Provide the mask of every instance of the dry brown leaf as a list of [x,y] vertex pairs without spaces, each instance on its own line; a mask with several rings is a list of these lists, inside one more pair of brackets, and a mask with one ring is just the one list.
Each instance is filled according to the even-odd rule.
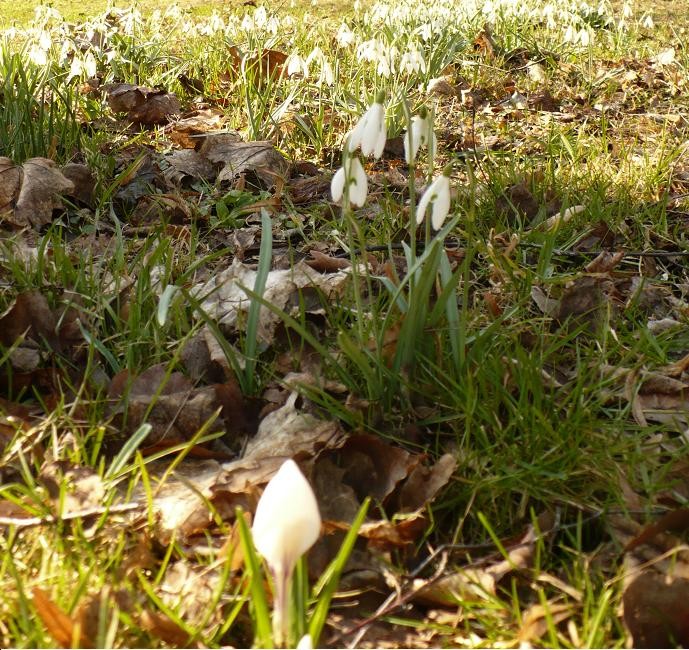
[[198,180],[213,181],[216,176],[216,170],[213,164],[206,158],[193,149],[183,149],[181,150],[173,151],[165,156],[164,160],[169,166],[165,171],[165,177],[172,183],[176,185],[181,185]]
[[329,256],[317,250],[311,250],[310,253],[311,259],[306,260],[306,263],[313,269],[321,273],[333,272],[345,269],[350,267],[351,263],[348,259]]
[[131,224],[137,226],[153,226],[165,222],[178,225],[186,224],[191,222],[193,215],[191,207],[187,199],[177,194],[169,193],[162,194],[152,193],[141,197],[129,218]]
[[62,207],[61,195],[74,193],[74,184],[59,169],[52,160],[38,157],[29,159],[20,166],[15,166],[10,159],[2,157],[0,161],[0,219],[8,222],[14,226],[22,227],[31,226],[39,228],[51,222],[53,210]]
[[656,571],[650,570],[639,573],[626,588],[623,594],[624,621],[632,636],[634,648],[654,648],[687,647],[689,643],[689,579],[664,575]]
[[66,193],[82,204],[92,208],[93,205],[93,198],[96,180],[92,172],[86,165],[75,163],[68,163],[61,168],[62,173],[73,185],[73,189]]
[[[255,431],[250,415],[254,409],[245,405],[242,395],[233,378],[223,383],[195,388],[191,381],[180,372],[169,373],[166,364],[158,364],[146,370],[132,380],[126,370],[114,375],[108,390],[108,397],[115,403],[111,411],[118,416],[126,413],[126,430],[132,432],[145,422],[151,425],[151,430],[146,440],[146,446],[169,447],[182,441],[189,440],[203,427],[220,415],[212,430],[225,430],[228,440]],[[198,450],[199,455],[210,456]],[[217,457],[227,459],[226,454]]]
[[19,194],[22,180],[22,172],[20,167],[15,165],[11,159],[6,157],[0,157],[0,218],[5,218],[13,213],[16,200]]
[[[498,582],[511,572],[525,569],[531,566],[538,536],[552,529],[555,522],[553,514],[546,512],[539,516],[538,528],[529,524],[527,531],[509,551],[507,557],[497,562],[485,562],[486,566],[475,566],[460,570],[425,584],[426,580],[418,579],[414,581],[415,598],[422,602],[438,605],[455,605],[462,600],[479,600],[495,593]],[[511,548],[507,543],[506,548]]]
[[71,512],[104,506],[105,489],[101,476],[90,467],[77,465],[67,461],[52,461],[44,464],[39,474],[38,479],[45,487],[55,506],[62,505],[61,517],[67,515]]
[[689,420],[689,384],[664,374],[655,372],[642,374],[642,383],[638,390],[634,390],[637,374],[630,372],[627,377],[626,388],[626,393],[631,402],[633,415],[636,421],[642,426],[647,426],[649,421],[665,423],[683,432]]
[[[316,295],[309,301],[309,293],[322,292],[327,299],[334,299],[341,294],[349,274],[344,271],[328,274],[319,274],[302,261],[298,261],[291,269],[269,271],[263,298],[277,308],[291,315],[298,314],[303,309],[308,313],[322,313],[323,309]],[[206,282],[192,287],[190,294],[201,301],[201,307],[206,314],[222,326],[232,329],[244,322],[252,301],[241,287],[253,290],[256,282],[257,271],[235,259],[229,268],[216,274]],[[280,321],[280,317],[272,311],[262,306],[260,310],[258,333],[259,340],[269,344],[273,340],[275,329]]]
[[56,334],[57,320],[51,309],[45,296],[38,291],[28,291],[18,295],[13,303],[0,317],[0,342],[5,346],[10,347],[25,333],[27,338],[39,343],[46,341],[53,350],[57,347],[57,338]]
[[275,148],[271,143],[266,141],[252,142],[238,142],[232,134],[220,134],[206,137],[198,153],[213,164],[222,166],[216,180],[217,183],[228,182],[233,184],[237,177],[253,173],[262,184],[267,188],[283,184],[289,173],[289,163]]
[[170,121],[171,117],[181,114],[181,106],[177,97],[173,94],[163,90],[159,90],[137,85],[122,83],[106,85],[107,102],[113,112],[126,112],[129,119],[136,123],[147,125],[164,124]]
[[429,467],[419,463],[412,471],[400,489],[397,505],[398,512],[411,512],[427,505],[448,482],[457,466],[456,458],[451,454],[444,454],[435,464]]
[[139,617],[141,628],[173,647],[184,648],[189,646],[190,635],[174,621],[163,613],[144,610]]
[[[257,434],[248,442],[243,458],[220,465],[214,461],[185,461],[163,485],[154,499],[154,508],[159,514],[158,537],[168,541],[174,531],[183,538],[204,530],[213,522],[205,500],[211,500],[221,516],[231,519],[238,505],[245,510],[254,510],[257,501],[258,487],[265,484],[287,458],[311,457],[327,446],[342,444],[343,432],[336,422],[321,420],[297,410],[295,404],[298,395],[294,392],[284,406],[266,416],[259,425]],[[157,471],[164,471],[164,466],[159,469],[150,469],[154,481]]]
[[304,205],[327,198],[329,198],[330,186],[330,179],[324,176],[313,176],[311,177],[294,179],[289,182],[288,187],[288,193],[293,204],[298,205]]
[[[186,114],[183,118],[173,121],[167,129],[170,139],[179,146],[185,149],[196,149],[200,144],[203,136],[208,133],[222,129],[226,119],[224,112],[219,108],[212,108],[197,110],[190,114]],[[241,141],[241,137],[237,133],[237,139]]]
[[73,648],[73,641],[76,635],[78,642],[78,647],[90,648],[94,647],[93,643],[85,637],[84,632],[75,629],[75,623],[70,616],[55,604],[45,591],[37,587],[33,587],[32,593],[34,608],[36,612],[42,621],[51,637],[55,640],[57,644],[64,648]]
[[570,604],[550,602],[547,605],[537,604],[530,606],[523,616],[522,624],[517,637],[520,643],[527,643],[538,640],[546,634],[550,627],[551,623],[556,625],[568,619],[574,614],[575,608]]

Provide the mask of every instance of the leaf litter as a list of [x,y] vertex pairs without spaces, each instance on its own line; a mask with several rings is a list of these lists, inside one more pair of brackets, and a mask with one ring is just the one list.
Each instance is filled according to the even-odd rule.
[[[252,513],[263,486],[286,458],[296,458],[316,489],[327,533],[309,559],[314,577],[332,557],[365,496],[375,496],[375,506],[363,527],[343,584],[354,589],[373,588],[376,606],[390,590],[422,620],[449,621],[455,632],[474,618],[470,606],[520,590],[521,622],[511,621],[515,643],[538,644],[553,627],[582,645],[569,623],[580,614],[580,595],[562,576],[537,573],[534,562],[543,540],[562,532],[549,509],[516,537],[499,541],[506,554],[487,551],[453,554],[433,579],[413,577],[437,497],[487,460],[464,456],[451,446],[438,452],[390,441],[327,416],[296,391],[287,372],[259,398],[243,395],[227,354],[207,324],[180,347],[178,364],[150,363],[145,367],[108,368],[108,360],[98,352],[105,412],[112,453],[144,424],[151,425],[141,450],[166,453],[205,431],[214,439],[189,448],[179,464],[158,460],[147,464],[152,487],[153,539],[144,539],[140,568],[160,566],[152,548],[181,543],[189,555],[169,564],[156,593],[187,622],[202,618],[219,582],[218,572],[194,565],[189,556],[224,548],[237,505]],[[517,172],[498,187],[485,185],[474,199],[490,203],[503,233],[494,232],[492,242],[510,242],[491,259],[490,285],[478,286],[491,319],[502,319],[513,300],[509,283],[535,261],[530,246],[543,232],[576,232],[575,245],[555,252],[544,281],[530,286],[534,312],[548,333],[581,342],[639,319],[636,334],[671,332],[687,320],[686,285],[678,243],[648,236],[656,251],[679,255],[646,259],[624,250],[633,224],[586,221],[598,208],[542,186],[542,179]],[[244,141],[239,133],[228,132],[224,111],[215,106],[183,112],[184,103],[172,91],[120,82],[103,87],[110,111],[152,133],[158,128],[178,149],[145,145],[119,151],[111,181],[118,220],[145,233],[163,223],[214,229],[224,204],[242,196],[248,202],[232,213],[249,223],[262,207],[274,213],[277,237],[287,221],[280,212],[286,204],[305,206],[328,204],[329,174],[287,160],[273,141]],[[671,47],[645,59],[600,62],[586,97],[576,91],[578,69],[549,52],[505,48],[501,29],[486,25],[473,42],[473,55],[501,71],[481,88],[464,77],[462,66],[450,66],[425,87],[448,124],[443,138],[459,155],[476,156],[509,151],[530,154],[535,134],[549,124],[582,124],[583,135],[603,111],[618,134],[640,129],[641,139],[654,144],[658,125],[682,124],[683,116],[664,111],[686,84],[679,74],[678,51]],[[16,436],[28,433],[43,413],[27,396],[33,391],[48,407],[79,382],[86,337],[96,333],[98,321],[136,308],[136,288],[142,279],[134,276],[102,283],[111,297],[106,315],[95,314],[65,287],[13,292],[0,322],[0,343],[8,349],[2,391],[14,397],[0,401],[0,438],[12,452],[2,476],[19,477]],[[609,516],[610,538],[624,559],[605,568],[623,570],[623,618],[635,647],[682,644],[686,642],[686,561],[681,536],[688,522],[680,496],[687,491],[686,467],[674,460],[671,489],[641,497],[626,484],[629,512]],[[689,378],[681,359],[669,365],[650,357],[598,368],[606,383],[599,400],[611,410],[621,407],[621,435],[638,434],[642,445],[655,454],[680,454],[686,438]],[[23,228],[40,231],[57,219],[93,213],[95,177],[87,165],[71,163],[59,167],[47,158],[29,158],[20,165],[5,157],[0,162],[0,224],[12,231]],[[337,255],[339,244],[308,241],[300,252],[309,258],[271,267],[263,296],[276,310],[320,324],[329,304],[342,300],[352,274],[349,260]],[[254,256],[261,229],[250,226],[217,235],[233,239],[234,260],[184,277],[185,288],[209,319],[234,341],[244,332],[257,275]],[[77,614],[68,615],[37,587],[32,598],[56,644],[93,646],[94,628],[78,617],[107,603],[135,614],[141,628],[169,645],[186,645],[188,631],[164,613],[129,604],[117,593],[92,592],[84,596]],[[42,459],[37,477],[55,514],[64,517],[101,505],[107,490],[99,472],[62,460]],[[267,77],[283,74],[286,54],[267,48],[254,55],[231,48],[232,67],[218,83],[235,84],[243,66],[255,66],[265,87]],[[543,384],[567,401],[579,368],[568,359],[542,369]],[[376,619],[367,626],[368,643],[432,644],[433,634],[408,636]],[[353,412],[370,413],[371,402],[317,376],[323,367],[316,362],[307,385],[324,387]],[[263,305],[259,311],[258,338],[264,349],[279,345],[284,334],[280,317]],[[387,149],[389,167],[375,177],[378,187],[404,192],[406,170],[399,172],[400,147]],[[142,504],[126,521],[140,527],[146,515],[144,486],[120,496]],[[555,588],[556,596],[538,603],[534,584],[540,580]],[[686,220],[679,195],[667,202],[669,219]],[[19,518],[30,509],[2,500],[0,512]],[[639,509],[674,508],[650,525]],[[343,631],[362,622],[334,613],[332,624]],[[503,387],[516,398],[518,373],[505,372]],[[687,187],[679,168],[670,182],[677,195]],[[433,419],[440,407],[421,403],[417,410]],[[482,640],[472,632],[452,637],[459,644]],[[44,450],[19,442],[37,461]],[[417,440],[433,428],[417,423]],[[461,125],[449,107],[462,104]],[[202,80],[186,79],[196,92]],[[650,110],[637,118],[640,101]],[[498,430],[505,414],[495,411]]]

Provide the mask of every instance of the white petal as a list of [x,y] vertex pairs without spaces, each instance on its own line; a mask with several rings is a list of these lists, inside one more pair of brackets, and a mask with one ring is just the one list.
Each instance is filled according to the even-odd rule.
[[308,634],[307,634],[301,638],[297,645],[296,650],[313,650],[313,644],[312,637]]
[[379,159],[382,155],[384,151],[387,139],[387,135],[384,122],[383,121],[383,126],[378,134],[378,138],[376,142],[372,153],[375,159]]
[[[403,138],[403,143],[405,155],[405,159],[408,164],[412,164],[416,157],[417,149],[417,145],[414,141],[413,136],[413,130],[404,133]],[[410,140],[410,134],[411,136],[411,143]]]
[[439,230],[446,218],[449,212],[451,200],[450,193],[450,179],[443,175],[438,179],[439,183],[436,189],[437,195],[433,203],[432,214],[432,225],[435,230]]
[[361,141],[361,151],[366,156],[373,155],[379,159],[385,145],[386,136],[385,123],[385,110],[382,104],[376,102],[369,108],[364,117],[365,125]]
[[333,177],[331,181],[331,193],[333,201],[338,201],[343,197],[344,188],[346,177],[344,167],[341,167],[336,173]]
[[433,196],[433,185],[431,185],[424,193],[418,203],[416,213],[416,221],[417,225],[422,224],[427,209]]
[[350,174],[351,183],[349,193],[350,202],[354,205],[360,207],[364,205],[367,195],[367,177],[363,166],[358,158],[351,159]]
[[290,574],[297,560],[317,541],[320,534],[321,518],[312,488],[293,460],[286,460],[267,485],[260,499],[256,510],[252,532],[256,548],[266,561],[273,571],[284,571]]
[[361,147],[364,136],[367,123],[365,114],[359,121],[355,127],[350,133],[347,139],[347,146],[350,153],[355,151],[360,145]]

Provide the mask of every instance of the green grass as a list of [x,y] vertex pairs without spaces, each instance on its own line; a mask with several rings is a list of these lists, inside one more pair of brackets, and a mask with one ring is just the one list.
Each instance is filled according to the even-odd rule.
[[[38,516],[37,525],[2,525],[0,545],[0,646],[49,647],[59,642],[36,617],[38,587],[72,620],[75,645],[81,633],[99,647],[250,646],[254,628],[247,581],[221,546],[232,533],[234,506],[251,507],[251,497],[228,507],[203,493],[211,525],[194,538],[161,535],[155,512],[157,492],[202,446],[227,455],[242,453],[257,428],[254,422],[233,439],[213,408],[167,451],[146,444],[147,425],[159,431],[166,382],[189,381],[202,391],[234,375],[247,421],[272,404],[289,370],[315,375],[300,388],[300,408],[353,432],[373,434],[393,446],[436,459],[449,452],[458,461],[454,476],[427,510],[427,526],[407,549],[376,552],[407,595],[424,556],[448,544],[447,570],[502,558],[498,549],[546,511],[558,512],[558,525],[535,542],[533,566],[508,573],[493,593],[455,595],[454,619],[416,603],[384,611],[381,626],[393,637],[401,627],[413,631],[400,645],[419,645],[433,632],[432,644],[486,646],[517,643],[525,621],[539,605],[545,613],[528,640],[538,647],[624,647],[628,640],[618,612],[623,586],[618,544],[608,530],[608,515],[632,508],[631,490],[647,512],[681,493],[675,469],[684,454],[681,439],[671,424],[640,423],[630,400],[641,381],[614,371],[660,371],[686,354],[686,213],[687,172],[686,25],[653,8],[657,29],[649,28],[639,7],[621,29],[622,5],[589,15],[563,2],[550,26],[540,3],[505,4],[486,16],[480,3],[448,8],[391,2],[329,16],[331,5],[255,8],[189,3],[158,18],[144,2],[141,20],[129,12],[98,17],[102,4],[53,3],[70,23],[53,16],[31,25],[28,4],[7,11],[0,0],[0,16],[23,27],[0,38],[0,154],[20,164],[34,156],[88,164],[97,180],[89,205],[70,199],[41,232],[3,231],[0,241],[0,313],[19,295],[34,290],[46,298],[55,330],[32,323],[29,347],[0,335],[0,517]],[[435,161],[420,153],[414,185],[401,158],[365,162],[370,187],[366,206],[352,210],[332,204],[326,191],[302,204],[288,187],[271,208],[271,191],[194,181],[181,189],[168,187],[149,167],[175,148],[169,129],[133,127],[109,109],[101,89],[108,83],[132,83],[174,91],[187,112],[198,96],[247,140],[269,139],[289,162],[309,161],[326,183],[338,167],[345,135],[381,90],[386,95],[388,137],[404,133],[408,115],[432,106],[440,148]],[[295,265],[316,248],[352,261],[354,272],[338,300],[303,290],[289,315],[265,298],[267,272]],[[236,332],[217,325],[193,289],[228,269],[236,252],[259,272],[246,294],[253,304]],[[410,241],[413,210],[427,180],[451,162],[454,199],[445,229],[435,236],[423,225]],[[335,595],[322,641],[342,645],[352,636],[332,637],[373,613],[383,599],[351,592]],[[210,376],[192,376],[183,350],[204,326],[211,329],[223,357]],[[262,75],[255,61],[265,49],[308,57],[318,45],[326,57],[312,56],[309,75]],[[162,380],[145,406],[113,396],[114,376],[126,387],[158,363]],[[185,216],[141,218],[138,192],[187,205]],[[630,254],[612,271],[586,273],[584,267],[611,241]],[[71,75],[72,61],[92,57],[101,90],[86,88],[87,72]],[[85,518],[61,518],[77,498],[102,510]],[[274,340],[261,340],[259,320],[267,311],[279,317]],[[426,69],[400,69],[402,54],[415,48],[425,57]],[[681,324],[674,331],[654,331],[649,323],[671,316]],[[567,25],[585,32],[589,45],[564,41]],[[442,76],[452,93],[427,93],[428,82]],[[73,492],[88,477],[98,503]],[[351,30],[355,45],[334,39],[343,20]],[[17,354],[37,354],[37,368],[22,370]],[[583,206],[572,218],[552,228],[553,218],[574,206]],[[310,604],[319,630],[326,620],[325,605]],[[506,107],[515,90],[528,99],[528,107]],[[662,65],[653,58],[672,45],[676,59]],[[369,519],[398,514],[372,503]],[[116,508],[134,501],[140,504],[134,515]],[[528,73],[527,62],[540,64],[542,76]],[[491,23],[492,47],[486,47],[485,22]],[[429,19],[435,20],[432,38],[423,37]],[[376,46],[384,58],[366,60]],[[246,58],[237,66],[235,45]]]

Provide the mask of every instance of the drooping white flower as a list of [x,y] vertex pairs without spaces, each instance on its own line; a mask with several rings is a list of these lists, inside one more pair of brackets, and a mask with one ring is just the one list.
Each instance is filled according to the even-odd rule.
[[302,57],[297,52],[293,52],[288,57],[286,62],[287,76],[300,75],[308,76],[308,67]]
[[344,194],[345,183],[349,180],[349,200],[352,205],[360,207],[364,205],[367,195],[368,186],[366,173],[358,157],[355,156],[348,159],[332,178],[331,185],[331,194],[334,201],[340,201]]
[[364,114],[350,134],[347,141],[348,150],[352,152],[359,148],[365,156],[373,156],[377,159],[381,157],[386,143],[385,109],[382,98],[378,97]]
[[356,42],[356,36],[346,23],[342,22],[339,27],[338,31],[335,38],[337,42],[340,47],[347,47],[351,45]]
[[451,199],[450,194],[450,181],[451,165],[447,165],[440,176],[436,178],[433,182],[426,190],[419,201],[416,212],[416,221],[417,225],[422,223],[429,206],[432,206],[431,221],[434,230],[439,230],[444,222],[449,212]]
[[426,145],[429,151],[429,157],[433,159],[437,146],[437,139],[434,131],[431,117],[429,113],[424,111],[425,115],[419,114],[412,117],[410,129],[403,137],[403,141],[406,163],[411,165],[415,160],[420,147]]
[[410,48],[402,54],[399,65],[400,72],[405,72],[409,74],[419,72],[425,73],[427,68],[426,63],[421,52],[415,48]]
[[286,638],[289,587],[292,574],[297,561],[317,540],[320,534],[321,518],[313,490],[295,462],[291,459],[284,462],[278,471],[268,483],[260,499],[256,510],[252,531],[253,540],[257,550],[263,557],[272,571],[275,585],[273,620],[274,640],[279,647]]

